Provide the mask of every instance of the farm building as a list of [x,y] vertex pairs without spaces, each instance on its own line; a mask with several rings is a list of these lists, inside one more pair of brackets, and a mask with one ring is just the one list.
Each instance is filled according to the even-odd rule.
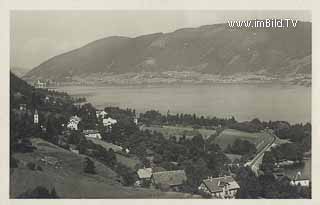
[[172,171],[165,171],[153,173],[151,177],[151,181],[153,185],[160,188],[164,188],[165,187],[172,190],[177,191],[178,191],[180,186],[187,180],[186,174],[184,170],[176,170]]
[[236,181],[230,176],[226,176],[222,177],[214,178],[210,177],[202,181],[202,182],[198,188],[199,190],[211,195],[212,197],[219,198],[234,198],[238,191],[239,191],[240,187]]
[[100,132],[97,130],[83,130],[83,132],[85,136],[86,137],[91,138],[102,139]]
[[136,187],[137,186],[141,186],[144,182],[149,182],[151,178],[152,174],[152,168],[142,168],[144,169],[140,169],[137,171],[137,175],[139,180],[135,182]]
[[290,185],[295,186],[309,187],[310,185],[310,180],[305,177],[301,175],[301,172],[297,172],[296,176],[290,181]]
[[150,179],[152,175],[152,168],[142,168],[144,169],[139,169],[137,172],[137,176],[138,174],[139,179],[143,179],[150,180]]

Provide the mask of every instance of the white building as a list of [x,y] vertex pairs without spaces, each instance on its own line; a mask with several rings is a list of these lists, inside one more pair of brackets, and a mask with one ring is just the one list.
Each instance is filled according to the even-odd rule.
[[102,139],[100,132],[97,130],[83,130],[83,132],[85,136],[86,137],[91,138]]
[[226,176],[222,177],[214,178],[210,177],[202,181],[202,182],[198,188],[199,190],[211,195],[212,197],[217,198],[234,198],[238,191],[239,191],[240,187],[236,181],[230,176]]
[[103,119],[103,125],[106,127],[112,128],[112,124],[113,125],[117,123],[117,120],[115,119],[113,119],[109,117],[105,119]]
[[134,122],[137,126],[138,124],[138,118],[134,118]]
[[39,81],[41,80],[37,80],[34,85],[36,89],[37,88],[46,88],[46,83],[44,82]]
[[69,121],[67,125],[67,128],[71,130],[78,130],[78,125],[81,120],[78,116],[74,115],[76,116],[72,116]]
[[103,110],[96,110],[96,117],[99,118],[103,119],[109,114]]

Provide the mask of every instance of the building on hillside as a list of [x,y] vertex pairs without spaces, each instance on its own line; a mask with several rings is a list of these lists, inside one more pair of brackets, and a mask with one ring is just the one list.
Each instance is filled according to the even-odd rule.
[[107,117],[108,113],[103,110],[96,110],[96,117],[98,118],[105,119],[103,118]]
[[74,115],[76,116],[72,116],[69,121],[67,125],[67,128],[71,130],[78,130],[78,125],[81,120],[78,116]]
[[39,122],[39,117],[38,112],[39,111],[35,110],[34,115],[34,124],[38,124]]
[[34,87],[37,88],[43,88],[41,89],[46,88],[46,83],[39,80],[38,80],[34,83]]
[[112,128],[112,124],[113,125],[117,123],[117,120],[115,119],[113,119],[109,117],[105,119],[103,119],[103,124],[105,127]]
[[85,137],[91,138],[102,139],[100,132],[97,130],[83,130],[83,135],[84,133]]
[[184,170],[175,170],[173,171],[166,171],[153,173],[151,177],[151,181],[152,185],[161,189],[168,189],[174,191],[179,191],[180,187],[185,183],[187,179],[186,174]]
[[225,176],[223,177],[218,177],[216,178],[210,177],[207,179],[203,180],[198,188],[199,190],[211,195],[212,197],[217,198],[235,198],[235,196],[239,190],[240,188],[239,184],[230,176]]
[[138,179],[135,183],[135,186],[140,186],[144,184],[149,183],[152,175],[152,168],[144,168],[142,169],[138,169],[137,173]]
[[295,186],[309,187],[310,185],[310,180],[308,179],[298,179],[296,180],[292,180],[290,181],[290,185]]
[[310,179],[309,179],[306,177],[302,176],[300,171],[298,172],[297,172],[296,176],[290,181],[290,185],[295,186],[309,187],[310,185]]

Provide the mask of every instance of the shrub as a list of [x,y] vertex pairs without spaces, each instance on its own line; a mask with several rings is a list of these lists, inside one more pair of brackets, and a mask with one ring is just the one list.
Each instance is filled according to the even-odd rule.
[[86,156],[86,160],[84,170],[85,173],[94,174],[96,174],[94,162],[87,157]]
[[37,168],[38,171],[43,171],[42,167],[38,165]]
[[55,188],[52,189],[50,193],[46,187],[41,186],[37,186],[35,189],[31,190],[29,190],[21,194],[18,198],[59,198],[55,190]]

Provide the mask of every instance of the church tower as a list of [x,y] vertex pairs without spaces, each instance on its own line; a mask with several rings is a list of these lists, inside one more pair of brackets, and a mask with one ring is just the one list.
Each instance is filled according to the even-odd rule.
[[39,117],[38,112],[39,111],[35,110],[34,117],[34,124],[38,124],[39,122]]

